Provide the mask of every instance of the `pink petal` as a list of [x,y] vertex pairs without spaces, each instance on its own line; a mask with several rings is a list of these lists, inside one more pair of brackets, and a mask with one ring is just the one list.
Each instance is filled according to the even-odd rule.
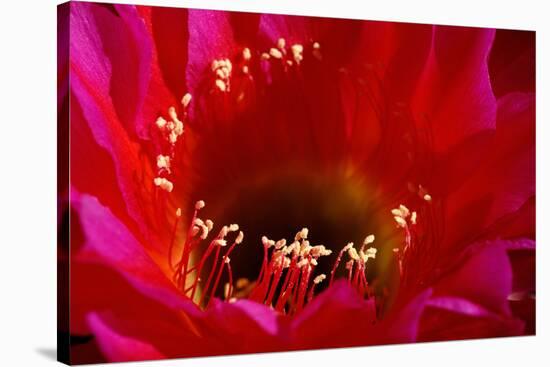
[[162,354],[152,345],[144,341],[137,339],[130,335],[124,335],[113,329],[103,320],[100,314],[92,313],[88,317],[88,322],[92,331],[95,335],[102,352],[108,359],[111,362],[139,361],[164,359],[167,357]]

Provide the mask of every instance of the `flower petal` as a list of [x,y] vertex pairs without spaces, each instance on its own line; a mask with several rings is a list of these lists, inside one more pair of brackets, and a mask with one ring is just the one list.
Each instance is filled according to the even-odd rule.
[[481,131],[495,128],[496,106],[490,83],[487,64],[487,57],[494,38],[494,30],[438,26],[434,31],[431,51],[415,94],[413,105],[413,114],[417,122],[419,129],[431,131],[433,148],[436,152],[446,151],[466,137]]
[[526,31],[498,29],[495,36],[495,41],[489,59],[489,69],[491,77],[491,84],[496,97],[500,97],[512,92],[535,92],[535,49],[536,37],[534,31]]
[[166,357],[158,351],[155,347],[148,343],[134,338],[131,336],[123,335],[110,327],[100,314],[92,313],[88,317],[88,321],[90,328],[96,336],[101,350],[110,362],[140,361],[149,360],[165,359]]
[[437,341],[466,339],[523,335],[523,323],[518,320],[493,313],[479,305],[461,298],[445,297],[433,297],[428,303],[421,320],[418,339],[420,341]]

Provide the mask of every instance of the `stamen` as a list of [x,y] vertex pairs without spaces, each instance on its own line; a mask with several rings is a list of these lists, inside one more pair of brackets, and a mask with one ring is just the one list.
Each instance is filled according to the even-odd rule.
[[171,192],[173,189],[173,183],[168,180],[165,178],[160,177],[156,177],[155,179],[154,177],[154,184],[158,187],[168,192]]

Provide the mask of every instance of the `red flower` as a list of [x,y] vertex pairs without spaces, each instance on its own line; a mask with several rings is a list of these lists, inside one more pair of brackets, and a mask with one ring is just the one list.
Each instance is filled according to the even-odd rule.
[[[534,333],[534,235],[535,182],[533,34],[483,29],[117,5],[70,3],[71,211],[71,335],[92,335],[105,359],[119,361],[517,335]],[[93,356],[75,354],[72,362],[91,362]]]

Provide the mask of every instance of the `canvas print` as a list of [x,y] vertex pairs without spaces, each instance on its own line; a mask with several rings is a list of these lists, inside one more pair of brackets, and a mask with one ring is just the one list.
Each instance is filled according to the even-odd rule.
[[535,335],[535,31],[528,31],[145,6],[71,2],[58,7],[58,304],[59,360],[73,364],[129,361]]

